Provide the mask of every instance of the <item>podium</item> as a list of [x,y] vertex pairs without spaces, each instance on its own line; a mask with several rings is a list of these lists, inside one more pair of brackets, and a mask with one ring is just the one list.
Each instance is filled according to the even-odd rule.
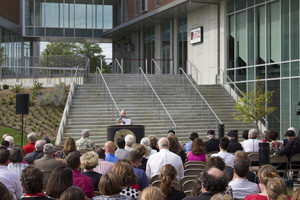
[[145,127],[142,125],[110,125],[112,126],[107,126],[107,141],[111,141],[116,142],[116,139],[119,137],[124,137],[124,139],[126,135],[130,134],[134,136],[134,143],[140,143],[140,141],[145,135]]

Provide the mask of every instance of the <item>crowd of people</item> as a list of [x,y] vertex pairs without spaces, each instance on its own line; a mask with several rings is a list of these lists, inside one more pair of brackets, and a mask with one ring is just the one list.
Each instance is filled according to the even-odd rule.
[[[248,152],[259,152],[259,142],[269,142],[271,154],[285,155],[289,158],[300,152],[300,141],[292,127],[285,133],[286,139],[282,144],[278,139],[278,131],[266,131],[264,140],[258,140],[258,130],[252,129],[243,133],[244,141],[238,142],[238,131],[230,131],[225,138],[216,139],[215,130],[207,130],[207,141],[203,141],[196,132],[192,132],[189,137],[191,141],[185,144],[181,145],[173,130],[168,131],[167,136],[158,139],[154,134],[142,139],[139,144],[134,144],[134,136],[130,134],[116,139],[115,143],[108,140],[103,147],[98,146],[89,138],[90,134],[88,129],[82,130],[82,137],[76,141],[71,137],[66,140],[62,150],[57,150],[48,138],[37,140],[36,134],[31,133],[27,136],[28,144],[23,147],[14,144],[13,136],[3,135],[3,140],[0,146],[0,199],[14,200],[51,200],[55,199],[66,200],[82,200],[86,199],[99,200],[132,200],[136,199],[145,200],[224,200],[242,199],[251,200],[279,200],[290,199],[295,200],[300,199],[300,189],[288,194],[287,181],[280,176],[274,166],[268,164],[260,167],[257,174],[250,170],[250,163],[248,159]],[[193,178],[193,184],[188,192],[182,191],[176,187],[184,177],[186,162],[197,161],[202,163],[204,168],[198,175]],[[153,180],[158,180],[159,186],[151,186]]]

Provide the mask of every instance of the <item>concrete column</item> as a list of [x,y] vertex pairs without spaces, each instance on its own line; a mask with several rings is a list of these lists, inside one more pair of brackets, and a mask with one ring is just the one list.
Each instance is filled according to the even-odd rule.
[[[161,26],[160,24],[156,24],[155,27],[155,53],[154,58],[157,59],[161,59]],[[160,73],[156,68],[155,66],[154,66],[155,74],[159,74]],[[157,63],[160,68],[160,62],[157,62]],[[153,63],[151,64],[154,65]],[[148,67],[150,67],[149,65]]]
[[176,18],[174,18],[174,23],[172,35],[174,36],[173,39],[173,48],[171,49],[173,57],[174,74],[177,74],[178,72],[179,67],[183,67],[182,66],[178,66],[178,37],[178,19]]

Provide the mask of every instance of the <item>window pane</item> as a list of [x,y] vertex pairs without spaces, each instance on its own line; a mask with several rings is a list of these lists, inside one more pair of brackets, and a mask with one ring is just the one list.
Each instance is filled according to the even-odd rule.
[[[281,130],[287,130],[290,126],[290,119],[289,115],[290,111],[289,96],[290,96],[289,91],[289,79],[285,79],[281,80]],[[281,134],[281,137],[282,139],[285,132]]]
[[280,80],[273,80],[267,82],[267,90],[270,91],[274,91],[272,98],[272,102],[267,106],[273,106],[277,108],[274,112],[267,116],[267,119],[269,123],[269,125],[268,129],[271,130],[280,130]]
[[284,61],[289,60],[289,1],[281,1],[281,60]]
[[257,8],[257,9],[256,34],[257,42],[256,40],[257,47],[257,51],[256,56],[257,54],[256,63],[259,64],[263,64],[266,62],[265,47],[265,10],[265,6],[261,6]]
[[267,36],[268,48],[268,62],[280,62],[280,6],[279,1],[278,1],[268,4],[268,27],[267,32],[268,38]]
[[101,5],[95,5],[95,22],[94,20],[95,26],[93,26],[97,29],[103,29],[102,19],[103,15],[102,17],[102,12],[103,6]]
[[245,81],[246,79],[246,68],[242,68],[244,69],[237,69],[236,72],[237,73],[236,77],[236,81]]
[[234,43],[235,39],[234,34],[234,15],[232,15],[228,17],[229,34],[228,43],[228,63],[229,61],[228,66],[229,68],[233,68],[235,67],[234,64]]
[[265,0],[255,0],[255,3],[258,4],[265,2]]
[[291,76],[300,76],[299,70],[300,72],[299,66],[299,62],[294,62],[292,63],[291,64]]
[[291,58],[294,59],[299,59],[299,0],[291,0]]
[[255,79],[254,74],[254,67],[250,67],[249,69],[248,67],[248,80],[254,80]]
[[256,70],[256,77],[254,78],[259,79],[265,79],[265,66],[259,66],[261,67],[257,67]]
[[234,0],[227,0],[227,13],[235,12],[234,11]]
[[247,3],[248,8],[249,6],[253,6],[254,4],[254,0],[248,0]]
[[113,26],[113,6],[111,5],[105,5],[104,8],[104,29],[111,29]]
[[244,0],[240,1],[242,0],[236,0],[235,3],[235,9],[236,11],[246,8],[246,1]]
[[74,26],[74,0],[65,0],[64,9],[64,27],[67,28],[73,28]]
[[271,65],[267,66],[267,78],[276,78],[280,77],[280,65],[278,64],[273,64],[275,65]]
[[289,63],[285,63],[281,65],[281,77],[289,77]]
[[75,28],[86,28],[86,4],[82,4],[78,3],[78,0],[77,0],[75,6]]
[[291,96],[292,100],[291,104],[292,106],[293,104],[291,112],[292,120],[292,124],[290,124],[294,127],[298,127],[299,125],[299,116],[295,114],[297,112],[299,107],[294,105],[298,105],[298,104],[300,97],[300,89],[299,85],[300,83],[300,79],[298,78],[296,78],[291,80]]
[[247,50],[246,48],[247,42],[246,35],[247,37],[246,30],[246,11],[239,13],[235,16],[237,17],[236,22],[236,38],[237,42],[236,45],[237,51],[236,49],[237,54],[236,57],[237,67],[244,66],[248,65],[247,64],[247,53],[246,55]]
[[[45,10],[44,6],[45,6],[44,0],[36,0],[35,5],[35,26],[38,26],[43,27],[45,22],[44,20]],[[33,9],[32,11],[31,10],[33,16]]]
[[25,18],[25,25],[28,26],[33,26],[34,24],[34,1],[32,0],[28,0],[26,1],[25,2],[25,13],[26,11]]
[[254,10],[253,8],[248,10],[248,65],[254,65]]
[[55,2],[51,0],[47,0],[47,2],[45,4],[45,19],[46,27],[59,27],[59,3],[55,3]]

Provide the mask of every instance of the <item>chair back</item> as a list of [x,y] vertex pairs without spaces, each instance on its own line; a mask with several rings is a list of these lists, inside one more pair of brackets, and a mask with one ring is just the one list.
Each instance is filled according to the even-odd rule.
[[182,187],[182,191],[184,191],[184,192],[192,189],[194,181],[192,180],[187,180],[187,181],[183,183]]
[[186,169],[184,172],[184,176],[194,175],[195,176],[199,175],[203,170],[204,169]]
[[195,175],[188,175],[190,176],[185,176],[180,179],[180,185],[183,186],[184,182],[189,181],[187,180],[191,180],[193,181],[197,178],[196,177]]

